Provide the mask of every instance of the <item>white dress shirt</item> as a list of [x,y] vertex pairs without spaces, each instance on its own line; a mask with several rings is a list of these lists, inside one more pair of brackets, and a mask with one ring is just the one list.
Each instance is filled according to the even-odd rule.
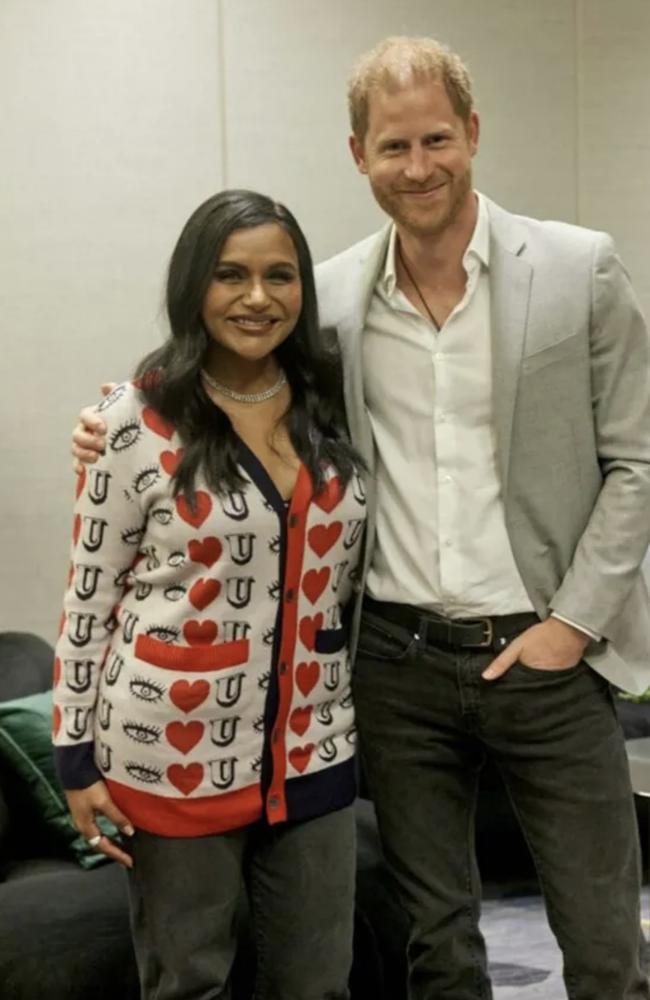
[[375,288],[364,334],[363,356],[366,398],[377,451],[377,539],[367,582],[368,592],[377,600],[413,604],[454,618],[505,614],[534,610],[516,566],[507,533],[496,459],[492,411],[491,340],[489,269],[489,221],[486,204],[479,194],[478,218],[473,235],[462,261],[467,277],[465,294],[439,331],[416,310],[397,286],[395,265],[396,231],[391,234],[385,265]]

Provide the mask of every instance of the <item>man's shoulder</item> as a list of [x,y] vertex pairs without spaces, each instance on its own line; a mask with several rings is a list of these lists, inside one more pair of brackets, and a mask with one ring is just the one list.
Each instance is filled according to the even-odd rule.
[[563,256],[567,254],[585,254],[592,255],[595,246],[604,242],[611,242],[611,238],[604,232],[560,220],[536,218],[508,211],[487,198],[492,233],[498,238],[505,233],[517,236],[526,244],[528,250],[541,253],[550,252]]
[[381,229],[355,243],[322,262],[318,263],[315,268],[317,283],[325,282],[330,278],[353,265],[362,265],[380,248],[386,237],[386,226]]

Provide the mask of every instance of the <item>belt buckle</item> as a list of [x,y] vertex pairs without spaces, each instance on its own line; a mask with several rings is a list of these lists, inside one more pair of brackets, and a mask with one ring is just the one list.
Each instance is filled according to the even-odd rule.
[[483,641],[473,644],[476,648],[487,648],[492,647],[494,638],[494,628],[492,619],[488,617],[479,620],[484,624],[486,630],[486,636]]

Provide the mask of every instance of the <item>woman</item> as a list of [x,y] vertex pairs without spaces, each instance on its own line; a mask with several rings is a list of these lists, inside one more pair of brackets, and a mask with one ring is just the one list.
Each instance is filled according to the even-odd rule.
[[[351,951],[354,872],[354,729],[343,613],[352,593],[365,513],[358,458],[344,434],[337,369],[320,344],[310,253],[298,224],[284,207],[254,192],[230,191],[207,200],[187,221],[170,260],[167,288],[170,339],[139,364],[136,381],[119,385],[97,406],[108,429],[105,454],[79,476],[71,569],[55,666],[55,744],[59,771],[76,826],[96,847],[128,867],[133,937],[144,999],[224,997],[235,945],[233,922],[242,879],[247,883],[255,925],[258,963],[256,998],[345,998]],[[102,834],[95,818],[107,815],[125,834],[122,846]]]

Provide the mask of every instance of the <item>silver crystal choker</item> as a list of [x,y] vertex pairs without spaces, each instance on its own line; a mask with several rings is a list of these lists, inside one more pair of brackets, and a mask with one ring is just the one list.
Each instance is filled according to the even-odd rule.
[[272,398],[279,393],[287,381],[284,371],[281,371],[278,379],[275,384],[263,391],[256,393],[241,393],[234,390],[215,379],[205,370],[205,369],[201,369],[201,374],[207,384],[216,391],[225,396],[235,401],[250,404],[259,403]]

